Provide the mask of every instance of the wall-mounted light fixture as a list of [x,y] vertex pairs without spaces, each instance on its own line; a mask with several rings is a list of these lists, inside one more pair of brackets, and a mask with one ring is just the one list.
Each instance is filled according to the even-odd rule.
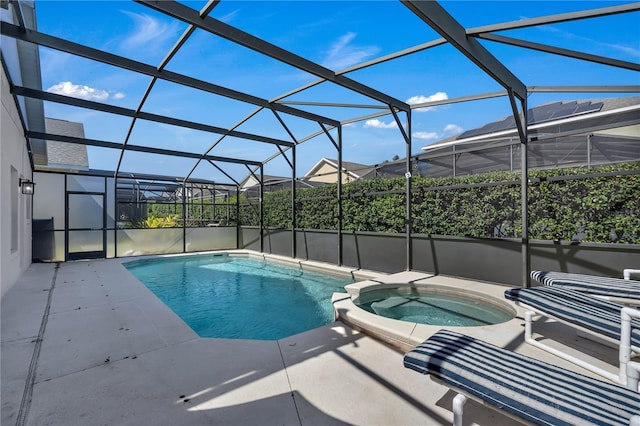
[[19,181],[19,185],[21,189],[22,194],[33,195],[34,191],[35,183],[29,180],[25,179],[20,179]]

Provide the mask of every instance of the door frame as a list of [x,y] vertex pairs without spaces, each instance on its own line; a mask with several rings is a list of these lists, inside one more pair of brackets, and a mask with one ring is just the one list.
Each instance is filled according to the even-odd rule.
[[[87,259],[102,259],[106,258],[107,238],[106,228],[107,218],[106,192],[71,191],[66,191],[65,198],[65,261]],[[99,228],[76,228],[70,229],[69,216],[70,207],[69,202],[70,195],[77,195],[102,196],[102,226]],[[82,252],[69,252],[69,231],[102,231],[102,250]]]

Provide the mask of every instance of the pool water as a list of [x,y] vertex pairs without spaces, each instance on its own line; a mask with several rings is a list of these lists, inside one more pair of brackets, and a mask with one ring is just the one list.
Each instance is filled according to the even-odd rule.
[[354,303],[360,307],[372,313],[389,318],[410,322],[443,326],[478,326],[496,324],[511,320],[514,315],[499,307],[482,300],[444,292],[432,291],[425,289],[418,290],[411,288],[409,289],[390,289],[362,294]]
[[344,285],[354,282],[350,277],[328,274],[323,274],[250,258],[249,257],[224,256],[189,256],[147,260],[128,263],[124,266],[192,328],[200,337],[271,340],[276,340],[331,323],[334,317],[331,295],[335,292],[344,292]]

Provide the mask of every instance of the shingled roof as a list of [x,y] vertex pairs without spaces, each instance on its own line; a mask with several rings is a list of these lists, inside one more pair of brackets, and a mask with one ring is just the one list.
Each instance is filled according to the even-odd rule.
[[[52,166],[63,166],[71,168],[89,169],[89,164],[87,146],[79,144],[47,140],[46,143],[46,153],[47,165]],[[83,124],[81,123],[51,118],[45,118],[45,124],[46,132],[52,134],[81,138],[85,137]]]

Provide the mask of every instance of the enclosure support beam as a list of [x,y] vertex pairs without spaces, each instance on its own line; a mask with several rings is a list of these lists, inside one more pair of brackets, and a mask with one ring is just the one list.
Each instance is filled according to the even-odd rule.
[[[255,110],[251,114],[247,116],[242,120],[234,125],[228,130],[235,130],[241,125],[257,114],[264,109],[260,107]],[[201,159],[205,159],[205,156],[209,154],[215,147],[225,139],[226,135],[221,135],[216,141],[212,143],[202,155]],[[185,179],[188,179],[194,172],[200,163],[201,160],[197,160],[187,175]]]
[[[531,267],[530,263],[529,242],[529,218],[528,207],[529,179],[528,174],[529,170],[528,163],[528,145],[526,137],[525,137],[521,150],[521,161],[523,170],[521,179],[522,183],[521,195],[522,199],[522,275],[522,281],[523,287],[528,288],[530,285],[530,279],[529,274]],[[526,99],[523,103],[524,116],[526,117]]]
[[186,226],[187,218],[186,199],[188,194],[187,193],[187,188],[183,182],[182,187],[182,216],[183,222],[182,227],[183,245],[182,243],[183,248],[182,252],[186,254]]
[[132,117],[130,125],[122,145],[122,149],[121,149],[118,162],[116,168],[114,172],[114,177],[117,176],[120,170],[124,156],[126,151],[126,147],[129,141],[135,125],[137,120],[137,114],[139,114],[151,91],[157,80],[154,76],[151,81],[148,85],[146,90],[142,97],[136,110],[136,116]]
[[411,180],[412,176],[411,171],[411,110],[406,113],[407,118],[406,131],[400,119],[394,109],[392,107],[391,111],[405,142],[406,155],[405,156],[405,176],[406,180],[405,197],[405,217],[406,249],[406,270],[412,270],[412,248],[411,239],[412,227]]
[[521,220],[522,224],[521,239],[521,248],[522,264],[521,268],[522,274],[522,286],[527,289],[530,285],[530,280],[529,276],[530,268],[529,236],[528,227],[529,218],[528,209],[529,178],[528,174],[529,170],[528,163],[527,104],[526,98],[520,100],[521,108],[520,113],[513,93],[509,92],[509,96],[519,134],[521,151]]
[[[342,126],[337,126],[338,134],[337,148],[338,160],[337,183],[337,194],[338,198],[337,213],[338,257],[338,266],[343,266],[343,241],[342,234],[343,222],[342,184],[342,147],[343,143]],[[354,239],[358,237],[354,235]]]
[[[297,254],[296,237],[296,207],[295,203],[296,197],[296,145],[291,146],[292,154],[292,158],[290,161],[281,147],[278,148],[282,156],[289,165],[292,171],[291,186],[292,184],[291,213],[292,217],[291,222],[291,234],[292,238],[291,245],[291,257],[295,259]],[[271,110],[284,129],[289,135],[294,143],[297,144],[297,140],[278,112]]]
[[411,236],[413,229],[412,201],[411,156],[412,151],[411,134],[412,112],[407,112],[407,131],[405,136],[406,140],[406,174],[407,178],[406,189],[406,237],[407,242],[406,253],[407,258],[406,263],[406,268],[409,272],[413,267],[413,252]]
[[[216,193],[215,182],[213,185],[212,191],[210,192],[211,198],[211,203],[212,207],[211,212],[211,222],[209,223],[215,223],[216,215]],[[201,227],[204,222],[204,191],[201,191]]]
[[[63,142],[82,145],[116,149],[122,149],[122,144],[120,143],[61,135],[38,132],[31,131],[27,131],[25,135],[29,138],[58,141]],[[175,157],[194,158],[201,158],[201,154],[143,146],[129,144],[126,148],[127,151],[134,151]],[[250,160],[245,160],[233,158],[207,155],[203,158],[209,161],[215,161],[227,163],[251,165],[258,166],[261,162]],[[229,175],[225,173],[226,176],[233,180]]]
[[[29,139],[25,141],[31,169],[33,171],[35,168],[33,147],[33,141]],[[4,73],[8,80],[9,86],[12,93],[13,91],[14,84],[12,80],[5,61],[4,56],[0,55],[0,62],[3,69]],[[27,119],[24,115],[21,108],[17,108],[17,112],[23,132],[27,133]],[[15,105],[20,105],[18,98],[15,94],[12,95]],[[40,142],[45,143],[44,140]]]
[[204,124],[151,113],[141,112],[137,113],[135,110],[72,97],[19,86],[15,86],[11,92],[16,95],[47,101],[114,114],[129,117],[135,117],[144,120],[207,132],[229,136],[266,143],[291,147],[294,143],[286,141],[222,128]]
[[264,254],[264,174],[263,172],[264,166],[260,164],[260,186],[259,209],[259,215],[260,237],[260,252]]
[[[174,45],[157,68],[158,71],[162,71],[195,30],[195,26],[189,26]],[[123,146],[114,176],[118,174],[125,152],[124,148],[128,143],[137,120],[134,116],[131,121],[130,126],[124,141]],[[140,113],[150,93],[158,78],[159,77],[153,76],[138,105],[136,112]],[[200,13],[202,16],[206,16],[212,9],[220,3],[216,0],[209,0]]]
[[456,168],[457,162],[457,158],[456,145],[453,145],[452,148],[452,176],[455,177],[457,172]]
[[465,28],[452,17],[441,5],[434,1],[400,0],[405,6],[437,32],[457,49],[507,90],[512,90],[520,100],[526,99],[527,93],[525,85],[506,67],[478,42],[475,38],[467,36]]
[[337,216],[338,258],[338,266],[343,266],[343,252],[342,229],[342,217],[343,213],[342,208],[342,176],[343,172],[342,159],[342,127],[341,125],[337,127],[338,137],[337,141],[333,138],[323,123],[319,123],[320,127],[337,150],[337,199]]
[[591,140],[592,134],[588,134],[587,137],[587,169],[590,170],[591,168],[591,155],[592,145]]
[[18,25],[21,30],[21,31],[25,32],[26,30],[26,26],[24,17],[24,13],[22,11],[21,2],[17,0],[10,0],[9,3],[11,3],[14,8],[15,15],[18,22]]
[[297,251],[296,230],[297,226],[296,213],[296,198],[297,194],[296,187],[296,147],[295,144],[292,148],[292,177],[291,181],[292,187],[291,203],[292,201],[291,211],[292,219],[291,217],[292,235],[292,248],[291,246],[292,254],[292,258],[296,259],[297,255]]
[[640,85],[600,85],[596,86],[590,85],[592,86],[528,86],[527,89],[529,93],[640,93]]
[[[4,22],[0,28],[0,33],[12,38],[25,41],[96,61],[160,79],[225,97],[264,108],[274,109],[298,117],[315,121],[322,121],[328,124],[338,125],[336,120],[284,105],[270,102],[264,99],[183,75],[165,70],[160,70],[150,65],[66,40],[31,30],[23,31],[19,26]],[[198,12],[191,9],[197,17],[197,22],[204,18],[199,17]]]
[[474,35],[482,33],[510,30],[559,23],[612,15],[640,10],[640,3],[636,2],[622,5],[607,7],[596,9],[578,11],[525,19],[520,19],[514,21],[477,27],[467,30],[467,35]]
[[496,42],[520,47],[563,56],[611,66],[636,71],[640,71],[640,65],[636,63],[591,54],[542,44],[513,38],[489,33],[476,34],[475,37]]
[[219,166],[212,161],[210,160],[208,160],[209,163],[223,174],[233,182],[236,186],[240,186],[240,183],[235,179],[227,173]]
[[[405,111],[410,108],[408,104],[342,75],[338,75],[333,71],[320,65],[270,43],[214,18],[210,17],[200,17],[197,12],[189,7],[176,2],[144,0],[134,0],[137,2],[157,11],[198,27],[206,31],[237,44],[243,46],[326,80],[363,95]],[[324,121],[328,124],[338,124]]]
[[236,211],[236,249],[240,249],[244,248],[244,244],[241,245],[242,234],[241,233],[241,228],[240,205],[240,186],[241,185],[237,184],[236,189],[236,207],[235,205]]
[[320,126],[325,134],[336,149],[336,150],[340,150],[338,143],[336,142],[329,132],[329,131],[333,129],[328,129],[321,123],[319,123]]

